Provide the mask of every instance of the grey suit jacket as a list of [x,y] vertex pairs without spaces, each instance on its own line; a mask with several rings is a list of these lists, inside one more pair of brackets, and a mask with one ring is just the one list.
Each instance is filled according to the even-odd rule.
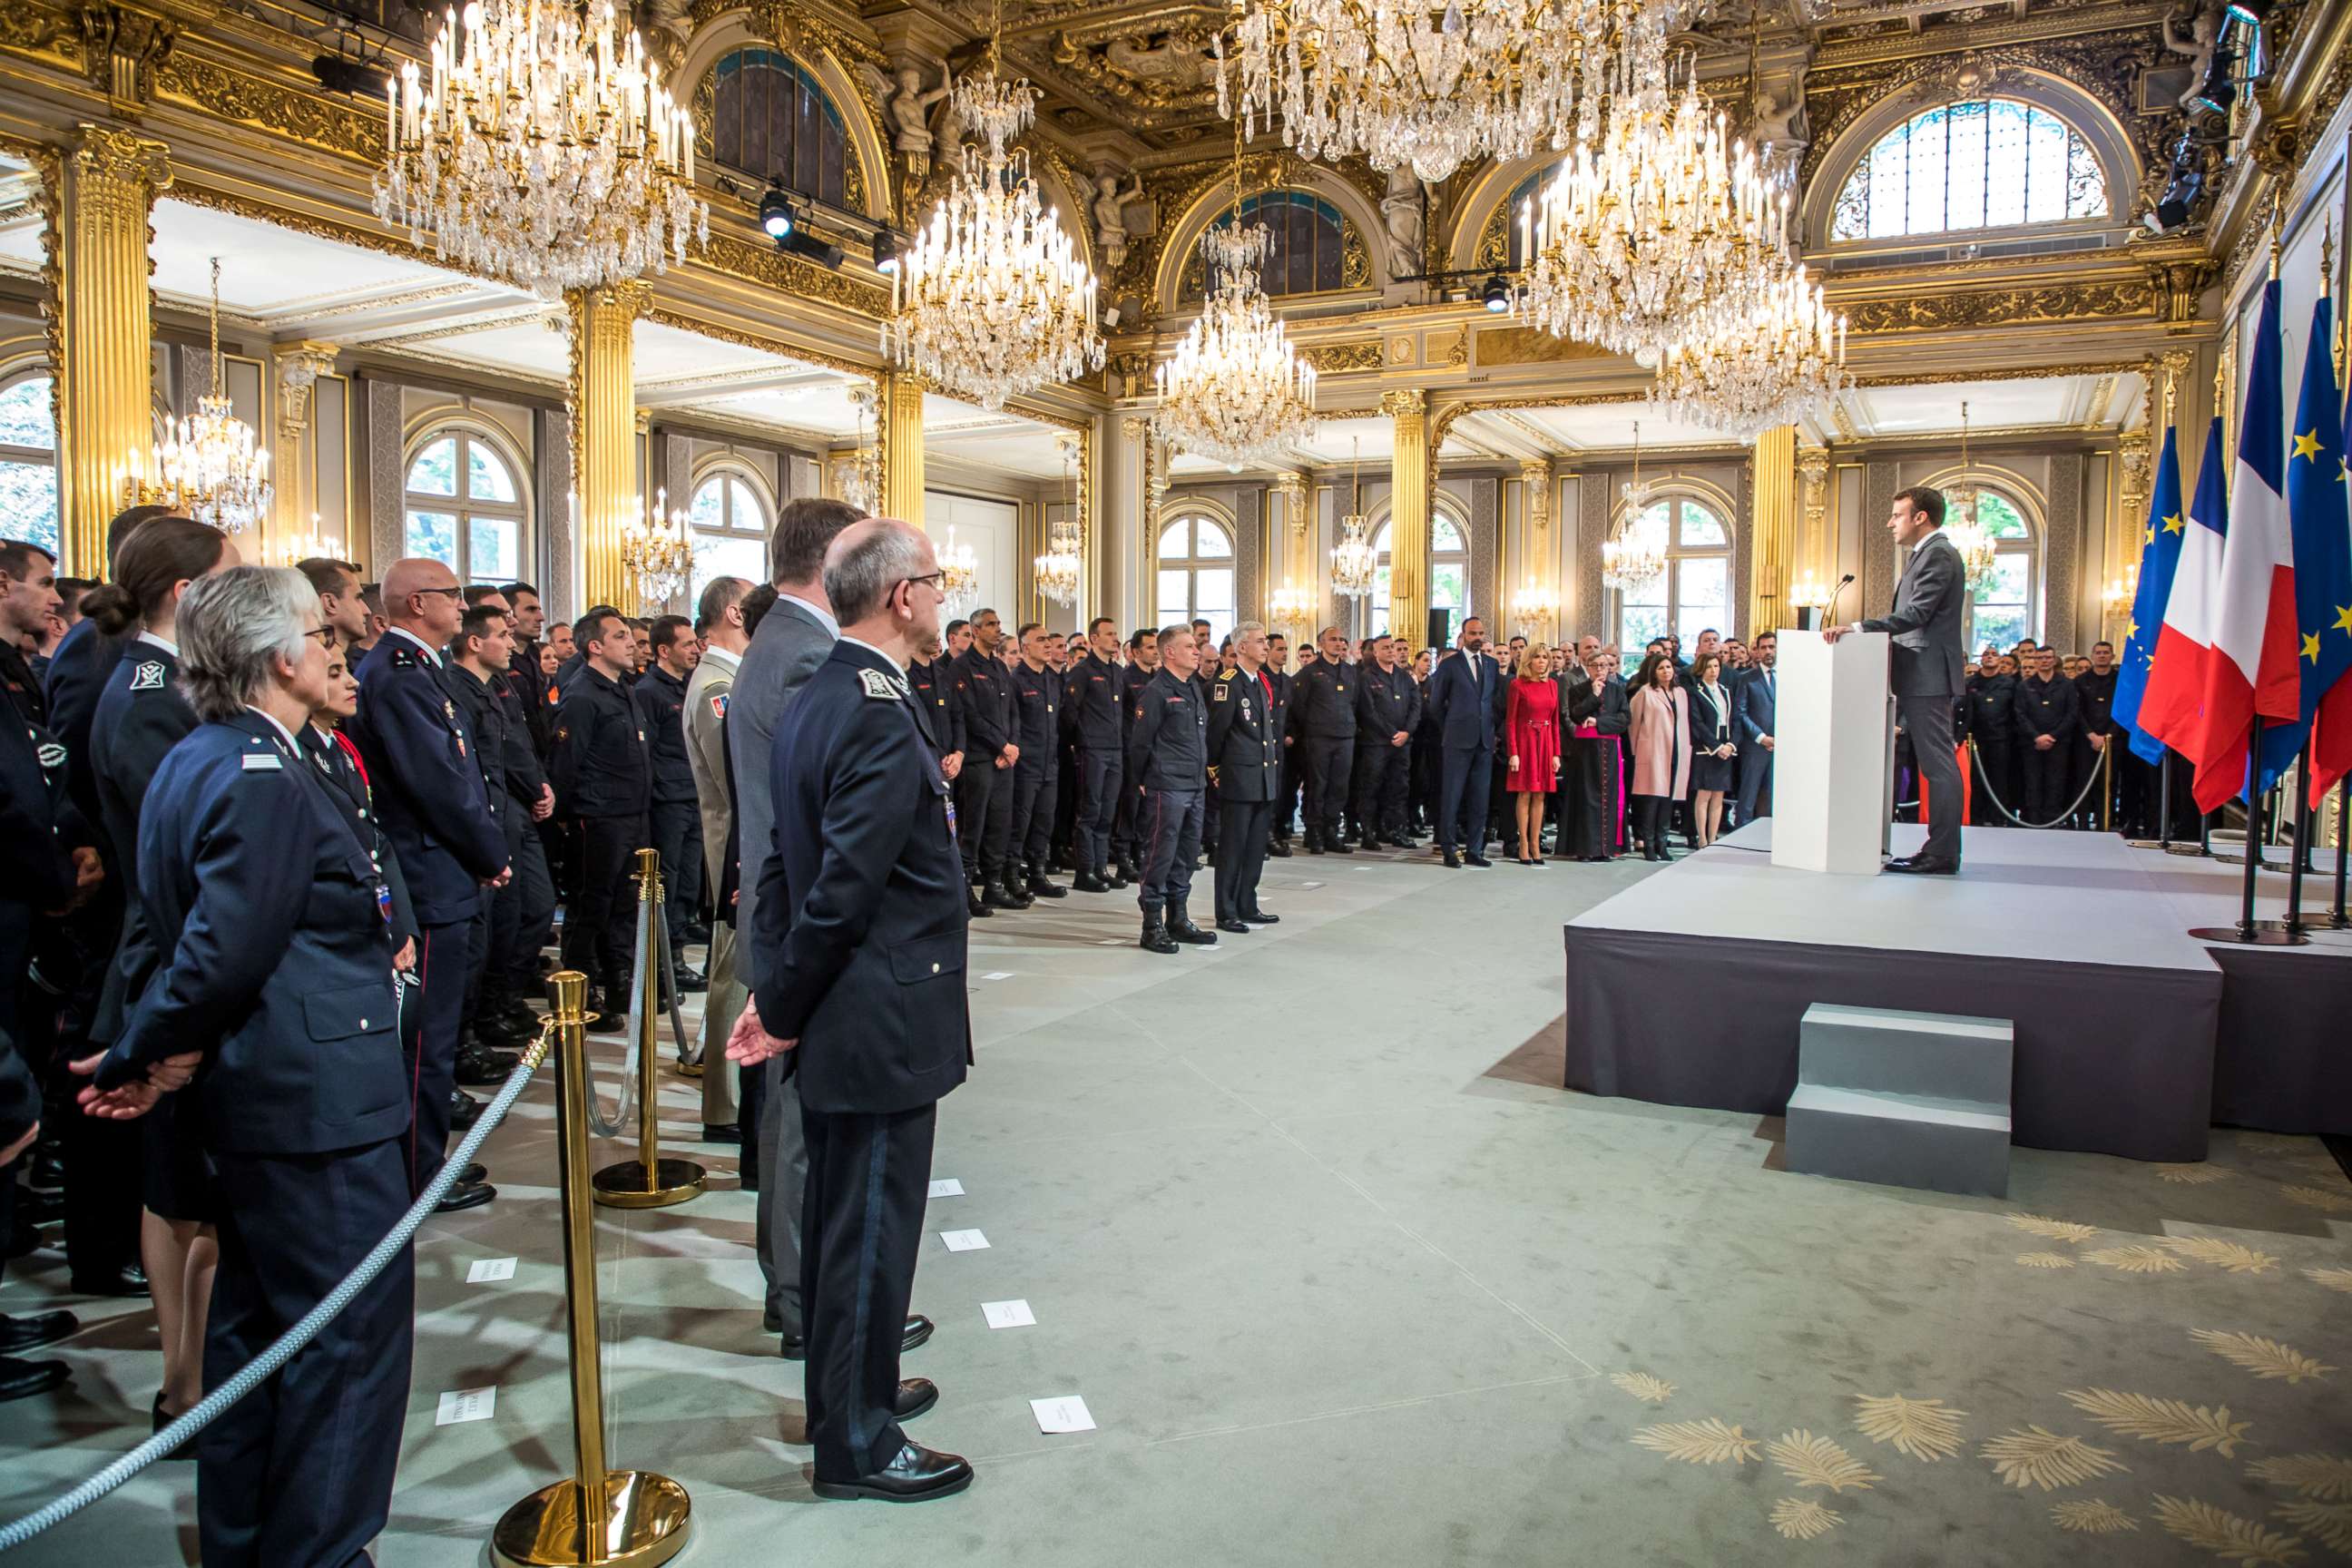
[[[764,867],[772,855],[774,816],[771,789],[771,767],[774,737],[792,700],[828,658],[835,638],[807,607],[789,596],[781,596],[761,622],[744,655],[728,700],[727,740],[734,776],[740,881],[736,926],[740,933],[752,931],[758,888]],[[747,942],[739,946],[739,975],[755,990],[762,982],[758,947]]]
[[1897,585],[1894,607],[1888,616],[1861,622],[1864,631],[1893,633],[1890,653],[1891,689],[1895,696],[1957,695],[1965,689],[1964,617],[1968,597],[1959,552],[1939,528],[1915,548]]

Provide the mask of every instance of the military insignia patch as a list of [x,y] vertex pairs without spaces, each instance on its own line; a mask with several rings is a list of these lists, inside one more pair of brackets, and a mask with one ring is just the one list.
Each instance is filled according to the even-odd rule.
[[387,658],[391,668],[415,668],[418,661],[414,650],[404,647],[394,647]]
[[560,742],[568,742],[569,734],[569,729],[568,725],[559,727],[555,736],[556,741]]
[[728,692],[713,693],[709,699],[709,705],[714,717],[723,720],[726,714],[728,703]]
[[870,699],[898,700],[899,693],[888,678],[880,671],[862,668],[859,672],[865,695]]
[[242,755],[240,761],[243,771],[282,771],[282,760],[274,752],[249,752]]
[[52,772],[64,766],[68,758],[68,752],[63,744],[52,742],[40,744],[37,750],[37,761],[44,772]]
[[1223,683],[1223,677],[1219,683],[1213,689],[1215,700],[1223,702],[1228,700],[1231,690],[1230,687]]
[[141,662],[135,669],[128,689],[134,691],[163,689],[165,684],[165,668],[162,661],[149,660]]

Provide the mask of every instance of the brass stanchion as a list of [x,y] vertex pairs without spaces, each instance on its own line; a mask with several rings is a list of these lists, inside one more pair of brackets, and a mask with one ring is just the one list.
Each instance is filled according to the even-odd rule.
[[706,1170],[695,1162],[660,1157],[658,1136],[658,1024],[663,989],[671,980],[660,963],[657,932],[663,895],[658,852],[648,847],[638,851],[639,907],[636,972],[642,1005],[638,1020],[637,1085],[639,1150],[637,1158],[605,1167],[595,1173],[593,1185],[596,1204],[634,1209],[668,1206],[690,1200],[705,1191]]
[[499,1568],[652,1568],[671,1559],[686,1544],[691,1501],[681,1485],[653,1471],[606,1470],[599,1353],[593,1207],[589,1199],[585,975],[566,970],[552,976],[565,1258],[576,1475],[534,1492],[507,1510],[494,1529],[490,1556]]
[[2100,750],[2099,762],[2101,800],[2100,812],[2101,832],[2113,831],[2114,784],[2111,757],[2118,737],[2114,733],[2109,733]]

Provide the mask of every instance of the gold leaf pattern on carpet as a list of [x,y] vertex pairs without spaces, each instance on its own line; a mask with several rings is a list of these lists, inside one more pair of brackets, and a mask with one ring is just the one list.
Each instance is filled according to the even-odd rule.
[[2154,1498],[2156,1518],[2168,1533],[2245,1568],[2284,1568],[2304,1560],[2306,1554],[2299,1538],[2283,1534],[2204,1501],[2158,1495]]
[[2003,1482],[2020,1488],[2037,1487],[2045,1491],[2079,1484],[2103,1475],[2126,1471],[2113,1451],[2098,1447],[2074,1436],[2056,1435],[2038,1426],[2015,1429],[1985,1442],[1979,1456],[1990,1461]]
[[1622,1391],[1647,1404],[1663,1406],[1675,1392],[1676,1385],[1645,1373],[1626,1372],[1613,1374],[1611,1381]]
[[2321,1453],[2305,1453],[2268,1458],[2252,1462],[2248,1468],[2248,1475],[2273,1484],[2293,1488],[2305,1497],[2324,1500],[2352,1500],[2352,1458]]
[[1877,1443],[1891,1444],[1897,1452],[1916,1459],[1931,1462],[1955,1457],[1960,1452],[1960,1418],[1968,1413],[1947,1406],[1941,1399],[1914,1400],[1899,1394],[1885,1396],[1857,1396],[1856,1428]]
[[2170,1253],[2158,1247],[2144,1245],[2131,1245],[2090,1252],[2084,1255],[2088,1261],[2128,1274],[2151,1274],[2186,1271],[2186,1265]]
[[2075,1259],[2065,1255],[2051,1252],[2035,1252],[2018,1255],[2016,1262],[2024,1267],[2042,1269],[2061,1269],[2075,1268]]
[[2326,1213],[2352,1213],[2352,1195],[2305,1185],[2281,1184],[2280,1194],[2290,1202]]
[[2177,1254],[2217,1266],[2234,1273],[2266,1274],[2278,1268],[2280,1260],[2276,1257],[2224,1238],[2207,1237],[2174,1237],[2163,1238],[2162,1245]]
[[2060,1529],[2073,1532],[2108,1534],[2137,1531],[2139,1525],[2132,1517],[2114,1505],[2101,1500],[2080,1500],[2057,1502],[2051,1507],[2051,1517]]
[[2230,1178],[2233,1173],[2224,1168],[2209,1163],[2158,1165],[2157,1170],[2158,1179],[2177,1184],[2198,1185],[2220,1182]]
[[2352,1503],[2328,1503],[2311,1501],[2298,1501],[2279,1506],[2273,1510],[2274,1516],[2314,1534],[2332,1550],[2352,1556]]
[[2316,1152],[2315,1140],[2308,1137],[2291,1135],[2272,1135],[2244,1138],[2241,1142],[2241,1147],[2250,1152],[2267,1155],[2309,1154]]
[[2289,1166],[2313,1175],[2339,1179],[2345,1176],[2344,1167],[2332,1154],[2319,1153],[2294,1158],[2286,1162]]
[[1848,1489],[1868,1489],[1882,1478],[1851,1456],[1832,1439],[1798,1428],[1768,1444],[1766,1452],[1799,1487],[1820,1488],[1841,1493]]
[[2200,1329],[2190,1331],[2190,1337],[2228,1361],[2266,1380],[2282,1380],[2294,1385],[2306,1379],[2317,1379],[2336,1369],[2273,1340],[2246,1333]]
[[2012,1213],[2004,1216],[2010,1224],[2022,1230],[2049,1239],[2077,1243],[2093,1239],[2100,1234],[2097,1227],[2075,1222],[2063,1221],[2027,1214]]
[[2302,1271],[2305,1277],[2328,1289],[2346,1293],[2352,1293],[2352,1268],[2307,1268]]
[[1684,1462],[1705,1465],[1725,1462],[1745,1462],[1759,1458],[1759,1440],[1747,1436],[1740,1426],[1728,1425],[1714,1416],[1703,1420],[1664,1424],[1638,1430],[1630,1440],[1635,1445]]
[[1769,1520],[1779,1532],[1786,1539],[1810,1541],[1823,1535],[1842,1522],[1842,1515],[1814,1500],[1798,1498],[1788,1498],[1778,1500],[1770,1511]]
[[2063,1391],[2061,1395],[2109,1431],[2165,1444],[2186,1444],[2192,1452],[2211,1448],[2225,1458],[2231,1457],[2252,1423],[2232,1421],[2228,1407],[2192,1406],[2182,1401],[2102,1389]]

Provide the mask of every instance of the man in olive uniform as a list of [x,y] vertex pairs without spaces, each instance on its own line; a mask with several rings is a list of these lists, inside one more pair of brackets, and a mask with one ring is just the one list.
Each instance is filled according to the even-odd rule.
[[1321,657],[1303,669],[1295,681],[1287,711],[1288,731],[1302,757],[1306,810],[1305,846],[1309,853],[1350,853],[1340,830],[1356,742],[1357,668],[1344,662],[1349,639],[1338,627],[1325,627],[1318,637]]
[[1381,847],[1410,847],[1405,833],[1404,807],[1412,739],[1421,716],[1421,686],[1398,660],[1399,639],[1383,634],[1373,640],[1373,664],[1357,668],[1359,685],[1357,716],[1360,737],[1354,766],[1354,815],[1360,825],[1363,847],[1369,850]]
[[1212,946],[1218,938],[1191,922],[1186,909],[1198,847],[1206,773],[1206,715],[1192,679],[1198,665],[1198,644],[1189,626],[1163,627],[1156,638],[1160,668],[1134,693],[1126,774],[1139,799],[1138,820],[1144,844],[1145,862],[1138,889],[1142,924],[1139,946],[1158,953],[1173,953],[1180,942]]
[[634,643],[627,625],[617,612],[593,609],[574,625],[574,637],[584,661],[559,704],[551,772],[559,806],[579,823],[578,843],[563,930],[562,962],[603,988],[587,1005],[601,1016],[592,1029],[619,1031],[629,1003],[635,902],[628,894],[635,852],[646,845],[646,810],[650,795],[650,758],[639,717],[622,679]]
[[1017,637],[1021,657],[1009,676],[1014,711],[1013,738],[1019,755],[1013,770],[1013,792],[1007,880],[1033,898],[1064,898],[1069,890],[1047,878],[1046,869],[1058,785],[1057,749],[1061,690],[1059,675],[1051,668],[1048,657],[1050,635],[1039,623],[1022,626]]
[[2057,819],[2071,799],[2067,787],[2072,769],[2071,745],[2082,726],[2079,700],[2074,684],[2058,670],[2055,650],[2042,647],[2035,652],[2035,669],[2019,686],[2013,707],[2023,776],[2022,804],[2014,808],[2028,825],[2048,825]]
[[1251,923],[1271,924],[1278,919],[1260,909],[1257,891],[1282,764],[1283,714],[1275,686],[1263,666],[1268,640],[1263,625],[1255,621],[1243,623],[1234,634],[1236,668],[1221,672],[1213,685],[1206,739],[1211,771],[1218,783],[1223,848],[1214,871],[1217,930],[1247,934]]

